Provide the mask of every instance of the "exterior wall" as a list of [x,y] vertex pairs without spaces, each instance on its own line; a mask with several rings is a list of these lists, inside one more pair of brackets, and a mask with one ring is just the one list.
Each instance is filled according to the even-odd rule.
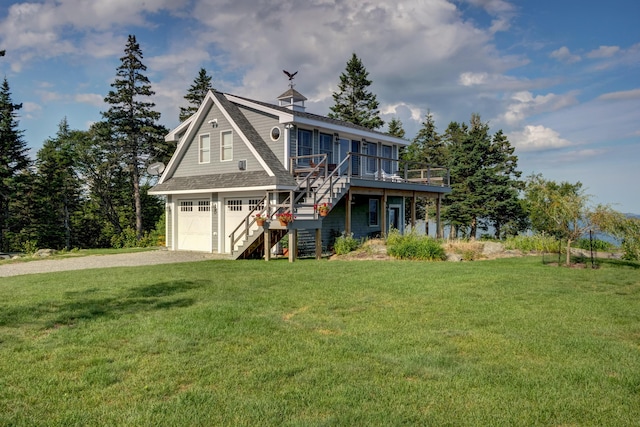
[[[224,116],[215,104],[207,114],[195,135],[193,140],[189,141],[185,141],[187,148],[173,176],[178,177],[205,175],[238,172],[238,160],[247,160],[246,171],[260,171],[262,168],[255,157],[251,152],[239,135],[233,128],[231,124]],[[221,148],[221,133],[225,131],[233,131],[233,153],[232,160],[220,162]],[[199,136],[208,133],[210,136],[210,163],[199,164]],[[208,121],[217,119],[218,126],[214,128]]]
[[219,242],[218,238],[220,226],[220,220],[222,211],[220,202],[219,193],[211,194],[212,215],[212,219],[211,230],[212,234],[211,238],[212,244],[212,252],[215,253],[219,252]]
[[[258,133],[276,155],[280,161],[284,164],[288,161],[285,157],[284,153],[285,139],[284,125],[280,124],[277,117],[242,106],[238,106],[239,108]],[[271,130],[276,126],[280,131],[280,137],[277,141],[273,141],[271,137]]]
[[[379,224],[376,226],[369,226],[368,222],[369,216],[369,197],[365,196],[356,196],[356,204],[351,206],[351,228],[354,238],[365,238],[374,236],[380,234],[381,230],[381,214],[379,217]],[[322,226],[322,231],[323,251],[329,246],[333,246],[335,239],[343,234],[345,230],[345,220],[346,216],[345,205],[345,201],[343,198],[331,211],[328,216],[324,218]]]

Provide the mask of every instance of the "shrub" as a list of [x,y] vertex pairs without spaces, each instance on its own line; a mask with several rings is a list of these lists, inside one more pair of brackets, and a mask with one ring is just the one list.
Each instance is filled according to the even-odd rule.
[[464,261],[471,261],[480,259],[482,256],[484,245],[482,242],[465,240],[455,240],[457,241],[448,242],[446,246],[446,250],[460,255]]
[[516,249],[525,252],[540,252],[557,253],[559,249],[559,242],[554,237],[537,234],[535,235],[527,236],[521,235],[508,237],[505,242],[505,249]]
[[595,239],[581,238],[576,242],[575,247],[586,250],[602,251],[605,252],[610,251],[615,247],[612,243],[599,239]]
[[357,249],[361,246],[362,240],[354,238],[352,233],[348,235],[343,234],[335,239],[334,248],[335,253],[339,255],[343,255],[353,251]]
[[403,235],[394,229],[387,237],[387,250],[388,254],[396,258],[402,259],[419,260],[438,261],[446,259],[445,250],[438,241],[428,236],[419,236],[415,233],[411,233]]

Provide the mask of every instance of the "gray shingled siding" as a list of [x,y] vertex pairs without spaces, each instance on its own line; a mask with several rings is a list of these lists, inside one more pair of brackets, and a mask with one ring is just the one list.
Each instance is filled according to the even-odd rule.
[[[259,171],[264,170],[238,134],[220,111],[218,107],[214,105],[207,114],[200,128],[192,141],[186,141],[187,147],[183,158],[172,177],[184,177],[198,175],[216,174],[238,172],[238,160],[247,160],[247,171]],[[230,130],[233,131],[233,160],[222,162],[220,160],[220,148],[221,132]],[[199,164],[199,136],[208,133],[210,136],[210,163],[204,164]],[[217,119],[218,123],[218,127],[214,128],[208,122],[213,119]]]
[[[369,198],[365,196],[356,196],[357,204],[352,207],[352,218],[351,231],[355,238],[366,238],[381,233],[381,225],[373,227],[368,225],[369,211]],[[344,199],[333,208],[328,216],[324,218],[322,226],[322,231],[323,251],[334,244],[335,238],[343,234],[345,230],[345,210]]]
[[[286,161],[284,158],[284,126],[280,124],[277,117],[242,106],[238,106],[239,110],[240,110],[273,152],[282,163],[284,165]],[[280,131],[280,137],[278,141],[273,141],[271,138],[271,131],[273,127],[278,127]]]

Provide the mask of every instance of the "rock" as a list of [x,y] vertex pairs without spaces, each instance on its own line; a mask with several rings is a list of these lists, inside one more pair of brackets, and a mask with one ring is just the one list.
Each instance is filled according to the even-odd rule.
[[56,250],[52,249],[41,249],[34,253],[33,257],[37,257],[42,258],[49,257],[57,252]]
[[448,261],[459,262],[463,260],[462,256],[458,254],[454,253],[447,253],[447,257],[446,260]]
[[482,255],[490,257],[501,253],[504,252],[504,246],[502,243],[488,241],[484,242],[483,243]]

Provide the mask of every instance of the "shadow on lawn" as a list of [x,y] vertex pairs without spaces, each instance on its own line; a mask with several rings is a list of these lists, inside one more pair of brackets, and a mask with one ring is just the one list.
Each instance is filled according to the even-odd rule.
[[0,326],[18,327],[28,324],[40,325],[44,328],[58,327],[64,325],[73,325],[79,322],[119,316],[119,315],[187,307],[195,303],[195,298],[170,298],[174,295],[204,286],[205,281],[197,281],[177,280],[168,282],[162,282],[127,290],[122,296],[99,298],[94,297],[100,290],[92,289],[80,292],[68,292],[64,294],[64,299],[60,301],[51,301],[37,304],[32,306],[10,307],[0,307]]

